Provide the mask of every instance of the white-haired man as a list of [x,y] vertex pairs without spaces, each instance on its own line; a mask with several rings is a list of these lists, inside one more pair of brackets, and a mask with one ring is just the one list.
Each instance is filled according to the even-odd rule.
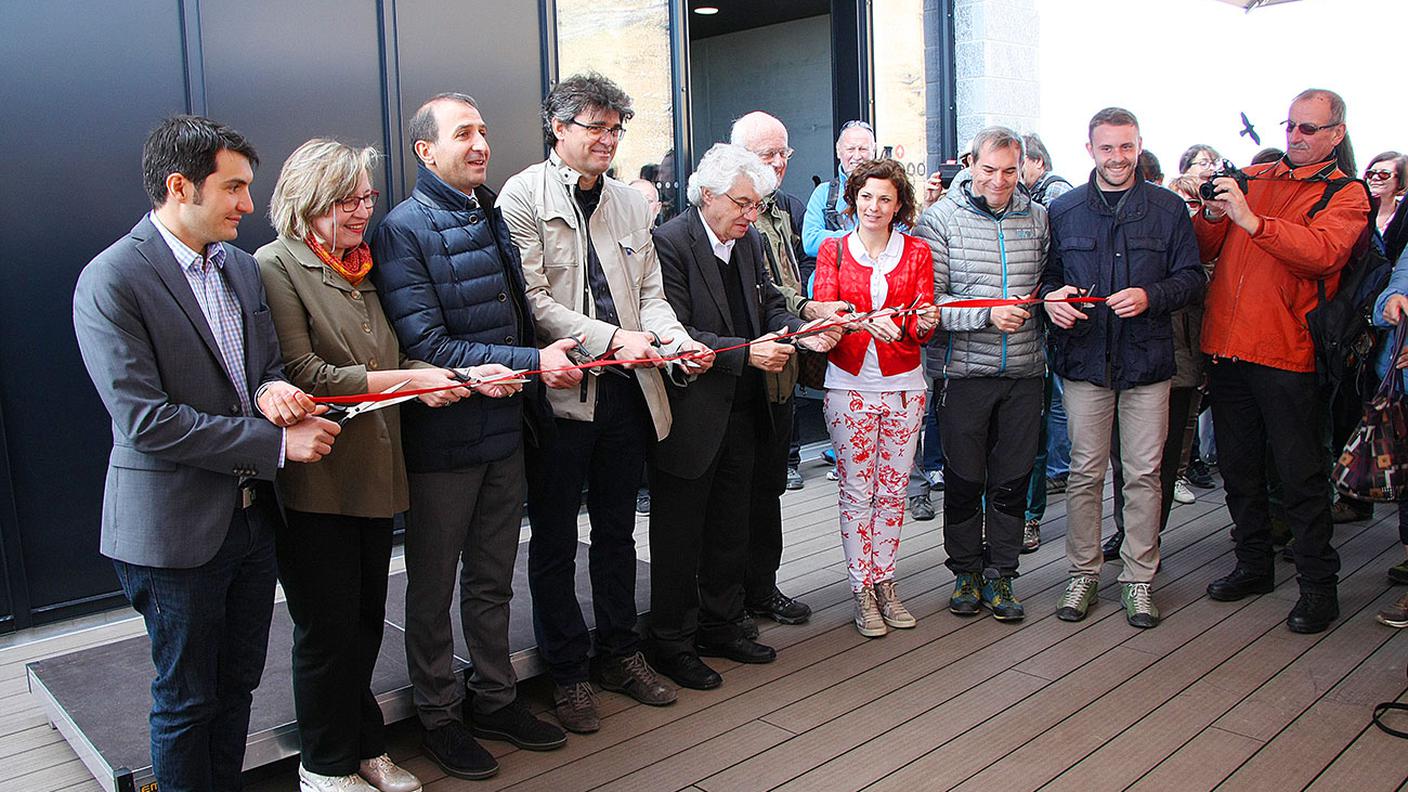
[[[710,689],[722,684],[722,678],[699,659],[702,654],[751,663],[772,662],[776,652],[746,637],[739,626],[744,612],[743,580],[747,563],[751,490],[756,461],[772,442],[774,431],[763,375],[782,370],[794,352],[794,346],[772,340],[773,334],[800,329],[804,322],[787,309],[786,300],[765,273],[766,263],[761,236],[752,226],[766,196],[776,188],[776,174],[744,147],[717,143],[704,156],[688,183],[688,196],[694,207],[653,231],[667,299],[690,337],[718,353],[711,369],[684,388],[666,386],[674,422],[671,433],[657,444],[650,471],[651,624],[649,636],[656,668],[687,688]],[[836,328],[799,341],[810,349],[826,352],[840,336]]]

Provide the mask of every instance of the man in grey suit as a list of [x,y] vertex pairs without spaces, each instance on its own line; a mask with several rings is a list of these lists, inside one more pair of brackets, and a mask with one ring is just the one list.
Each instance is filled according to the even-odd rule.
[[249,188],[258,156],[240,133],[200,116],[175,116],[164,121],[148,136],[143,153],[144,182],[154,210],[83,269],[74,293],[74,328],[88,372],[112,419],[113,443],[104,494],[100,551],[112,559],[125,594],[145,620],[156,672],[150,721],[152,764],[162,791],[239,789],[251,700],[263,670],[275,580],[273,529],[279,517],[271,481],[285,462],[314,462],[330,451],[339,426],[317,416],[312,399],[282,379],[281,356],[254,258],[225,242],[235,239],[241,217],[253,211]]

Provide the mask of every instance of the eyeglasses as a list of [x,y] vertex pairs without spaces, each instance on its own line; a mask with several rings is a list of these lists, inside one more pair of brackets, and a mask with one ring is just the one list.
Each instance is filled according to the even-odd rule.
[[1210,159],[1195,159],[1190,164],[1190,165],[1202,168],[1211,167],[1215,165],[1215,161]]
[[788,160],[795,154],[795,150],[791,148],[783,148],[779,149],[771,149],[754,152],[762,161],[768,162],[780,157],[783,161]]
[[334,202],[338,209],[347,214],[355,213],[364,202],[368,209],[374,210],[378,198],[380,194],[377,190],[372,190],[360,196],[357,196]]
[[624,136],[626,129],[620,125],[611,126],[609,127],[603,124],[585,124],[578,121],[574,118],[569,120],[570,124],[584,128],[591,139],[595,140],[599,140],[609,135],[619,141]]
[[764,201],[753,202],[724,193],[723,196],[732,202],[740,211],[741,215],[756,214],[761,212],[764,207]]
[[1388,170],[1370,169],[1365,172],[1365,179],[1372,181],[1385,181],[1393,178],[1394,174],[1393,170]]
[[1341,125],[1340,123],[1333,123],[1319,126],[1307,122],[1295,123],[1288,119],[1281,124],[1286,128],[1287,135],[1293,130],[1298,129],[1304,136],[1312,136],[1324,130]]

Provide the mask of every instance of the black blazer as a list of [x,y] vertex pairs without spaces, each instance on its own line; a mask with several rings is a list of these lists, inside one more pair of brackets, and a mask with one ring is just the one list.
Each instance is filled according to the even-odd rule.
[[[691,338],[713,349],[731,347],[770,332],[797,330],[804,322],[787,310],[785,298],[767,277],[760,233],[750,227],[746,235],[735,243],[732,253],[735,273],[742,279],[743,295],[751,302],[748,327],[734,327],[720,270],[698,211],[692,208],[652,231],[667,299]],[[737,379],[747,369],[747,348],[719,353],[711,369],[683,388],[667,384],[673,421],[670,434],[658,444],[656,464],[667,473],[684,478],[700,477],[718,452],[732,408]],[[760,403],[766,400],[762,379],[757,380]]]

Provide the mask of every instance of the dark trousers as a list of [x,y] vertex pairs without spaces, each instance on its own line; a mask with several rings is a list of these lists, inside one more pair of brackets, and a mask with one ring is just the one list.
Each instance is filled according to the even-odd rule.
[[1036,443],[1042,412],[1043,381],[1038,377],[1016,379],[982,377],[939,381],[937,413],[945,457],[944,539],[947,556],[946,566],[955,573],[981,573],[984,569],[984,539],[990,556],[990,565],[1002,576],[1016,575],[1021,547],[1029,478],[1036,453]]
[[453,637],[449,610],[457,578],[461,619],[472,666],[467,684],[473,694],[472,709],[475,714],[490,714],[512,703],[516,697],[516,676],[509,655],[509,620],[512,589],[526,485],[523,453],[520,449],[504,459],[456,470],[409,473],[410,508],[406,516],[405,555],[407,578],[405,651],[417,714],[426,730],[462,720],[465,686],[454,672]]
[[701,477],[687,480],[651,466],[652,506],[649,521],[651,560],[651,602],[650,637],[654,654],[663,657],[695,652],[695,642],[726,642],[739,636],[738,624],[743,614],[743,583],[747,562],[751,492],[755,463],[766,440],[758,436],[767,429],[751,409],[731,413],[719,450]]
[[1326,418],[1314,374],[1285,371],[1242,361],[1219,359],[1212,364],[1212,407],[1219,461],[1224,479],[1228,509],[1233,519],[1238,563],[1264,575],[1272,573],[1273,557],[1267,495],[1267,447],[1282,485],[1286,519],[1291,531],[1300,588],[1331,593],[1336,589],[1339,558],[1331,543],[1330,491],[1324,441]]
[[158,568],[113,561],[119,581],[131,605],[144,617],[155,669],[150,720],[151,754],[155,776],[164,792],[204,792],[240,789],[253,690],[258,686],[265,663],[276,575],[273,529],[279,518],[273,510],[273,487],[259,484],[260,501],[249,509],[235,510],[225,540],[213,558],[199,567],[184,569]]
[[[1170,388],[1167,435],[1161,459],[1160,480],[1162,498],[1159,531],[1166,529],[1172,504],[1172,491],[1177,479],[1184,446],[1185,430],[1192,411],[1198,400],[1197,388]],[[1123,490],[1124,484],[1123,468],[1119,451],[1119,423],[1117,418],[1112,436],[1112,451],[1110,458],[1113,473],[1115,506],[1114,519],[1117,529],[1122,532],[1124,528],[1123,510],[1124,498]]]
[[772,414],[775,438],[771,441],[760,441],[752,483],[747,560],[745,575],[745,602],[759,603],[770,597],[776,587],[776,575],[783,551],[782,522],[780,498],[786,490],[787,462],[794,417],[794,399],[789,399],[784,403],[767,405]]
[[392,546],[392,519],[354,517],[286,510],[287,527],[280,527],[275,534],[278,567],[294,629],[292,653],[292,679],[302,764],[309,772],[325,775],[348,775],[356,772],[360,761],[385,754],[382,712],[371,690],[372,676],[383,637],[388,568]]
[[528,577],[538,649],[556,683],[563,686],[587,681],[591,640],[576,594],[577,525],[584,482],[590,525],[589,569],[598,655],[624,657],[640,649],[636,626],[636,551],[633,537],[637,483],[633,473],[643,467],[654,432],[644,397],[633,375],[630,381],[610,374],[600,375],[593,421],[556,419],[556,429],[542,447],[526,449],[530,530]]

